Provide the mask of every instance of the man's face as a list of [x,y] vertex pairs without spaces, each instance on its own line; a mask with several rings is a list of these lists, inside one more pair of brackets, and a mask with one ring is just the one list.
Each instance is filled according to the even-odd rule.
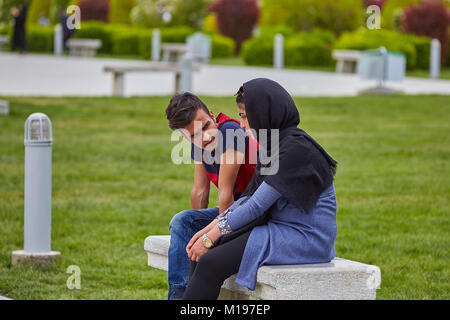
[[201,148],[210,152],[216,148],[218,144],[218,138],[219,132],[218,127],[215,120],[214,114],[210,111],[209,115],[204,109],[198,109],[195,116],[193,121],[189,125],[184,128],[183,132],[183,136],[189,141],[193,143],[197,146]]

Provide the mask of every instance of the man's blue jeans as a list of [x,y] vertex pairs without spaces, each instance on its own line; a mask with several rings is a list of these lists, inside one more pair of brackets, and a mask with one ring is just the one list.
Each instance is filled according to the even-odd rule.
[[169,288],[168,299],[171,300],[182,299],[185,290],[187,286],[190,261],[186,251],[186,247],[192,236],[212,222],[219,214],[219,208],[217,207],[197,210],[193,209],[185,210],[178,213],[173,217],[170,223],[170,231],[171,237],[168,255],[168,276]]

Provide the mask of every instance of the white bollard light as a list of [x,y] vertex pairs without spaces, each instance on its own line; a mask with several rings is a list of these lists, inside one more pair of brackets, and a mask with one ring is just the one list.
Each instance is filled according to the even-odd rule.
[[155,61],[159,61],[160,59],[161,42],[161,38],[159,29],[154,29],[152,35],[152,60]]
[[52,177],[52,127],[50,119],[44,113],[33,113],[27,119],[25,123],[25,179],[24,226],[24,250],[20,251],[14,251],[12,254],[12,264],[24,261],[30,261],[34,264],[46,265],[60,258],[60,252],[51,251],[51,207]]
[[282,34],[276,34],[274,40],[274,68],[278,68],[280,69],[284,67],[284,38]]
[[441,45],[439,40],[434,38],[431,42],[430,59],[430,77],[433,78],[439,78],[440,76],[440,68],[441,60],[440,62],[441,56]]
[[61,24],[57,24],[55,27],[54,34],[54,54],[57,55],[62,55],[64,50],[64,45],[63,30]]

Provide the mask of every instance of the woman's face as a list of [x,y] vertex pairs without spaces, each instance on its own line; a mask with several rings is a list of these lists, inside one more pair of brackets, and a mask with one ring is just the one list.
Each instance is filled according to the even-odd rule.
[[240,127],[247,131],[246,132],[252,136],[253,136],[251,132],[250,127],[246,113],[244,103],[239,103],[238,106],[238,111],[240,118]]

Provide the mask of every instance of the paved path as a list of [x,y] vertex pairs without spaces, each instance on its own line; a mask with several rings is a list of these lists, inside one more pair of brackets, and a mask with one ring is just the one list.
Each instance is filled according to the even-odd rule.
[[[146,62],[141,61],[97,58],[57,57],[50,55],[38,55],[34,54],[22,55],[10,53],[0,53],[0,95],[27,96],[107,96],[111,94],[112,86],[112,74],[102,72],[105,65],[112,65],[141,64]],[[355,96],[359,90],[374,86],[375,82],[360,80],[357,75],[339,74],[323,72],[292,70],[277,70],[269,68],[222,66],[209,65],[194,74],[194,92],[201,95],[222,96],[229,96],[234,94],[242,83],[256,77],[267,77],[279,82],[294,96]],[[137,73],[125,75],[126,83],[125,94],[129,96],[136,95],[171,95],[173,91],[173,73],[160,72],[156,73]],[[402,89],[408,94],[450,94],[450,81],[413,78],[407,78],[404,82],[388,84],[393,87]]]

